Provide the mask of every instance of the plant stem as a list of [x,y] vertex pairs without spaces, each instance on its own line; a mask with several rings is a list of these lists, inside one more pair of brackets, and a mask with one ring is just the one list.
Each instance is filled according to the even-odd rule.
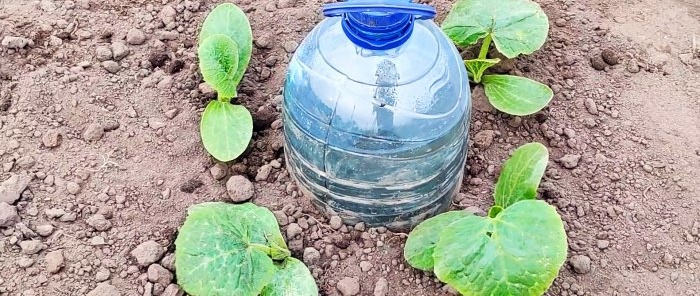
[[221,97],[223,96],[218,96],[217,99],[218,101],[226,103],[230,103],[231,98]]
[[487,56],[490,45],[492,41],[492,36],[489,32],[485,38],[482,44],[479,55],[478,59],[485,59]]

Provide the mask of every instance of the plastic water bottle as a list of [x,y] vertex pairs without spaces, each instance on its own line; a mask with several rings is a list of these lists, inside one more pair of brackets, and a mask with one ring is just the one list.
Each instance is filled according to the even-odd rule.
[[391,229],[409,229],[425,219],[447,209],[461,185],[466,154],[471,103],[467,73],[457,49],[432,20],[437,13],[433,7],[404,0],[351,0],[324,6],[325,19],[310,33],[298,48],[289,65],[284,91],[284,127],[287,167],[304,194],[329,215],[339,215],[348,225],[363,222],[371,226],[385,226]]

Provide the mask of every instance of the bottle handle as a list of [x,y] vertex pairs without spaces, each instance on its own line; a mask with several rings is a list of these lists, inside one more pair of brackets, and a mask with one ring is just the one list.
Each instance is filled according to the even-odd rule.
[[436,9],[429,5],[407,2],[392,0],[358,0],[356,1],[350,1],[327,4],[323,6],[323,12],[326,17],[332,17],[341,16],[347,13],[380,12],[406,14],[412,15],[417,19],[432,19],[437,15]]

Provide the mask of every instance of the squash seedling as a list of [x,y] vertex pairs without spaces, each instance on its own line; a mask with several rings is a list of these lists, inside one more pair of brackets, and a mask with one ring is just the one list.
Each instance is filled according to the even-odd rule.
[[211,11],[205,20],[199,35],[198,54],[200,68],[204,81],[216,91],[218,96],[217,100],[209,102],[202,116],[200,124],[200,133],[204,147],[213,157],[220,161],[230,161],[241,155],[246,149],[252,137],[253,123],[251,114],[244,106],[231,104],[231,99],[237,97],[237,87],[242,79],[250,61],[252,49],[252,32],[248,19],[242,10],[232,3],[225,3],[219,5]]
[[267,209],[250,203],[240,204],[230,204],[218,202],[197,204],[189,208],[187,217],[176,238],[175,260],[178,284],[190,295],[206,296],[211,295],[266,296],[318,296],[318,291],[315,281],[307,267],[300,261],[291,257],[274,215]]
[[478,58],[464,61],[470,77],[473,82],[483,84],[486,95],[493,106],[500,111],[513,115],[519,116],[530,115],[542,109],[549,103],[553,96],[553,92],[548,86],[527,78],[509,75],[483,75],[486,70],[499,63],[500,59],[487,57],[491,44],[494,43],[497,50],[506,57],[511,59],[523,54],[530,54],[539,49],[545,42],[549,29],[549,24],[547,16],[538,4],[530,0],[458,0],[455,4],[442,24],[442,29],[458,47],[471,47],[483,39]]
[[504,165],[494,190],[495,205],[489,210],[487,217],[480,217],[465,211],[453,211],[436,216],[421,223],[410,233],[404,249],[404,257],[413,268],[434,272],[438,279],[465,295],[507,295],[540,296],[548,290],[566,259],[568,247],[566,234],[561,218],[553,206],[536,199],[538,185],[548,163],[548,151],[541,143],[529,143],[518,148]]

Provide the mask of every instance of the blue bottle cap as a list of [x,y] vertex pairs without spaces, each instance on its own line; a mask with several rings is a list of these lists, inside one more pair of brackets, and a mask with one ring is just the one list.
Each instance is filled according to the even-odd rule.
[[357,45],[367,49],[376,50],[385,50],[400,46],[409,39],[413,31],[415,19],[431,19],[435,17],[436,10],[428,5],[413,3],[408,0],[349,0],[349,1],[324,5],[323,10],[325,16],[332,17],[342,17],[342,28],[348,38]]

